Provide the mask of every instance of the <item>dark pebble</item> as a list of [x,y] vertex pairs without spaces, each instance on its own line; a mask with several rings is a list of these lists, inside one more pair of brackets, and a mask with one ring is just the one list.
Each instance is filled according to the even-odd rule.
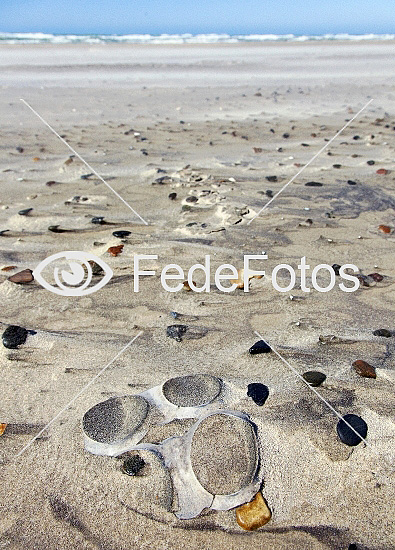
[[141,457],[137,455],[134,455],[124,460],[122,467],[122,472],[128,475],[133,476],[137,475],[144,467],[145,466],[145,462]]
[[380,282],[384,279],[383,275],[380,274],[376,272],[368,275],[368,276],[372,278],[375,282]]
[[111,234],[115,237],[123,239],[124,238],[128,237],[131,233],[131,231],[123,230],[117,230],[119,231],[115,231]]
[[173,192],[169,194],[168,197],[171,200],[176,200],[177,197],[177,193],[175,192]]
[[24,148],[20,146],[17,146],[16,149],[19,153],[23,153],[24,152]]
[[266,385],[259,383],[251,383],[248,385],[247,396],[252,398],[253,401],[259,406],[263,406],[267,399],[269,395],[269,389]]
[[94,217],[91,219],[91,223],[96,224],[100,224],[98,225],[105,224],[104,217],[102,216],[96,216],[98,217]]
[[190,196],[185,199],[185,201],[190,203],[194,203],[198,202],[198,198],[195,196]]
[[305,380],[311,385],[309,386],[317,387],[321,385],[325,380],[326,379],[326,375],[318,371],[307,371],[302,375]]
[[67,231],[59,228],[59,225],[52,225],[48,227],[48,230],[55,233],[63,233]]
[[373,330],[373,335],[377,336],[384,337],[388,338],[392,336],[392,332],[386,329],[378,329],[374,331]]
[[166,332],[167,336],[174,339],[179,342],[182,341],[182,337],[186,332],[188,328],[186,325],[171,325],[167,327]]
[[249,352],[251,355],[258,354],[267,353],[271,352],[271,348],[265,341],[261,340],[258,340],[254,345],[250,347]]
[[33,209],[34,208],[25,208],[27,209],[23,209],[19,211],[18,212],[19,215],[24,216],[28,215]]
[[371,160],[367,161],[367,164],[370,165],[374,165],[375,163],[375,161],[374,160]]
[[357,547],[357,545],[353,543],[351,543],[348,548],[348,550],[358,550]]
[[28,335],[28,331],[24,328],[19,326],[14,325],[10,325],[4,332],[2,336],[2,341],[5,348],[12,349],[17,349],[19,345],[21,345],[25,343]]
[[9,281],[15,283],[20,284],[24,284],[32,282],[34,279],[33,273],[31,269],[26,269],[24,270],[19,272],[9,277],[8,278]]
[[282,137],[286,139],[290,137],[290,134],[288,133],[284,133]]
[[333,263],[332,268],[334,271],[336,276],[339,276],[339,271],[341,267],[342,266],[338,264],[334,264]]
[[273,176],[266,176],[266,180],[270,182],[277,182],[278,180],[277,176],[275,175]]
[[85,180],[86,180],[95,174],[91,173],[88,173],[90,174],[85,174],[80,176],[80,179]]
[[356,182],[352,180],[348,180],[347,183],[350,185],[357,185],[357,182]]
[[360,286],[368,287],[370,286],[368,280],[368,278],[364,275],[358,274],[356,276],[360,282]]
[[319,187],[323,186],[323,184],[319,182],[314,181],[310,181],[310,182],[305,183],[305,186],[312,187]]
[[357,433],[364,439],[365,439],[367,435],[368,429],[366,422],[360,417],[356,415],[352,414],[346,414],[343,419],[338,421],[337,428],[337,433],[339,437],[342,442],[349,446],[356,446],[361,442],[361,438],[345,423],[345,421],[352,426]]
[[340,164],[335,164],[334,163],[333,168],[338,169],[339,169],[343,166]]
[[370,378],[376,378],[376,372],[375,368],[366,362],[362,360],[357,360],[353,362],[352,366],[353,366],[356,373],[363,377]]
[[269,189],[270,190],[266,190],[266,195],[270,198],[274,197],[273,196],[273,191]]
[[353,137],[354,140],[359,140],[360,138],[360,136],[358,135],[356,135],[354,136]]

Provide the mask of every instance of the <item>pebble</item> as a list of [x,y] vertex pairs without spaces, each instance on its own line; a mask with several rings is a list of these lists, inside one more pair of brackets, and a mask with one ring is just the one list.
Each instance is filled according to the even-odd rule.
[[181,325],[171,325],[167,327],[166,332],[167,336],[174,339],[179,342],[181,342],[183,336],[186,332],[188,330],[188,326],[179,324]]
[[16,149],[19,153],[23,153],[24,152],[24,148],[20,146],[17,146]]
[[339,276],[339,271],[341,267],[342,266],[338,264],[334,264],[333,263],[332,268],[334,271],[336,276]]
[[388,234],[391,233],[391,228],[389,226],[385,225],[379,225],[378,229],[384,233]]
[[273,191],[269,189],[267,191],[266,189],[266,194],[269,198],[273,198]]
[[318,371],[308,371],[302,374],[303,378],[308,382],[310,386],[317,387],[321,385],[325,380],[326,379],[326,375]]
[[380,282],[384,279],[383,275],[380,274],[376,272],[375,273],[369,274],[368,277],[370,277],[376,282]]
[[124,460],[123,464],[121,468],[122,472],[130,476],[135,476],[141,472],[145,465],[145,461],[138,455],[132,455]]
[[285,133],[281,136],[286,139],[290,137],[290,134],[289,133]]
[[348,550],[358,550],[357,547],[358,546],[354,543],[350,543],[352,544],[349,544]]
[[347,183],[350,185],[357,185],[357,182],[356,182],[352,180],[348,180]]
[[314,181],[310,181],[310,182],[305,183],[305,186],[312,187],[319,187],[323,186],[323,184],[319,182]]
[[6,266],[1,269],[3,271],[10,271],[17,268],[17,266],[16,266],[10,265],[12,266]]
[[95,174],[91,173],[88,173],[90,174],[85,174],[80,176],[80,179],[85,180],[89,179],[89,178]]
[[109,252],[111,256],[115,257],[122,253],[122,251],[124,247],[124,245],[116,245],[118,246],[113,246],[108,248],[107,252]]
[[25,269],[9,277],[8,278],[9,281],[15,283],[19,284],[23,284],[31,282],[34,280],[33,272],[29,269]]
[[352,363],[352,365],[356,373],[363,377],[372,378],[376,379],[376,372],[375,368],[366,362],[362,360],[357,360]]
[[247,391],[247,396],[252,398],[253,401],[259,406],[263,406],[267,399],[269,395],[269,389],[266,385],[259,383],[249,383]]
[[381,175],[386,175],[390,172],[386,169],[381,168],[383,169],[378,169],[376,172],[376,174]]
[[48,227],[48,230],[55,233],[63,233],[67,231],[68,230],[61,229],[60,230],[59,225],[52,225]]
[[7,426],[7,424],[5,423],[0,423],[0,436],[3,435]]
[[28,215],[33,209],[34,208],[25,208],[27,209],[23,209],[19,211],[18,212],[19,215],[24,216]]
[[252,424],[238,417],[219,413],[208,416],[202,421],[196,430],[192,439],[190,456],[192,468],[201,485],[210,493],[223,495],[235,493],[253,481],[256,472],[258,460],[255,433]]
[[236,509],[236,519],[239,526],[246,530],[251,531],[260,528],[270,521],[272,514],[261,492],[258,492],[252,501],[241,506]]
[[127,396],[123,397],[113,397],[90,408],[85,414],[83,418],[83,429],[86,435],[92,440],[103,443],[111,443],[122,440],[131,435],[138,430],[144,421],[148,414],[149,406],[146,400],[140,396]]
[[270,347],[265,341],[261,340],[259,340],[254,344],[250,347],[249,352],[251,355],[258,354],[267,353],[271,352],[271,348]]
[[96,216],[91,219],[91,223],[96,224],[100,224],[98,225],[105,224],[104,217],[102,216]]
[[343,166],[340,164],[335,164],[334,163],[333,168],[338,169],[339,169]]
[[168,197],[171,200],[176,200],[177,197],[177,193],[175,192],[173,192],[169,194]]
[[266,180],[270,182],[277,182],[278,180],[277,176],[275,175],[271,176],[266,176]]
[[115,237],[120,238],[122,239],[128,237],[130,234],[131,236],[131,231],[125,230],[117,230],[119,231],[115,231],[111,234]]
[[185,200],[190,203],[194,203],[198,202],[198,198],[195,196],[188,196]]
[[388,338],[392,336],[392,332],[386,329],[378,329],[374,331],[373,330],[373,335],[377,336],[384,337]]
[[367,164],[370,165],[374,165],[375,163],[375,161],[374,160],[371,160],[367,161]]
[[222,388],[222,384],[221,380],[214,376],[203,374],[197,374],[173,378],[168,380],[163,384],[162,391],[166,399],[170,402],[180,407],[196,407],[209,404],[217,398],[221,392]]
[[365,439],[367,435],[368,429],[366,422],[360,417],[356,415],[352,414],[346,414],[343,418],[344,420],[339,420],[337,427],[337,433],[339,437],[342,442],[349,446],[356,446],[361,442],[361,438],[355,433],[349,427],[344,421],[351,425],[358,434],[364,439]]
[[28,331],[24,328],[16,325],[9,325],[3,333],[2,338],[3,346],[9,349],[17,349],[19,345],[21,345],[25,343],[28,335]]

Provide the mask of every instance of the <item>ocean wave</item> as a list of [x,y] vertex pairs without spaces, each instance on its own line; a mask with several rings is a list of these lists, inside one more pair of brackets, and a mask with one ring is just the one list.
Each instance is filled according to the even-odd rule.
[[14,33],[0,32],[0,43],[11,44],[42,44],[47,43],[58,44],[86,43],[91,44],[114,43],[155,44],[203,44],[226,43],[279,41],[297,42],[314,41],[329,41],[344,40],[351,41],[374,40],[395,40],[395,34],[366,34],[358,35],[344,33],[319,35],[267,34],[234,35],[224,34],[166,34],[157,35],[145,34],[110,35],[100,34],[77,35],[73,34],[29,33]]

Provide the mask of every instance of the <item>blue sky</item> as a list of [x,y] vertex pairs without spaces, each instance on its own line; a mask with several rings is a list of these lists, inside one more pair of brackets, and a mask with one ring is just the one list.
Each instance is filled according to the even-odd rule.
[[364,33],[395,33],[395,0],[166,0],[0,0],[0,31],[11,32],[41,32],[86,34],[91,33],[119,34],[140,33],[206,33],[210,32],[235,34],[266,33],[287,34],[316,34],[346,32],[359,34]]

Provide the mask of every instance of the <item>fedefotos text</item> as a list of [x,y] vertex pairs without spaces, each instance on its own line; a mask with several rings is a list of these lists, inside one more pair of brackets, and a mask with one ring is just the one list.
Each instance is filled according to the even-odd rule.
[[[244,292],[249,292],[249,282],[252,277],[263,277],[267,275],[264,269],[253,269],[252,261],[256,267],[257,262],[269,259],[266,254],[244,255],[243,270],[238,270],[233,264],[222,264],[214,271],[211,267],[211,256],[206,254],[204,263],[193,264],[186,273],[179,264],[173,263],[164,266],[160,273],[160,279],[163,289],[169,292],[179,292],[184,286],[184,281],[188,282],[190,289],[195,292],[209,292],[213,282],[219,291],[226,293],[232,292],[239,286],[235,281],[242,277]],[[328,292],[336,286],[337,276],[333,267],[327,264],[319,264],[312,269],[306,262],[306,257],[302,257],[297,267],[298,275],[293,267],[288,264],[279,264],[273,269],[269,278],[274,289],[280,292],[288,292],[294,289],[298,276],[300,279],[300,289],[304,292],[309,292],[313,289],[323,293]],[[135,254],[133,262],[134,268],[134,292],[139,292],[141,277],[156,276],[157,272],[149,268],[152,261],[158,260],[158,254]],[[338,287],[344,292],[354,292],[360,287],[360,280],[349,272],[359,273],[358,267],[352,264],[344,264],[338,270],[339,276],[342,281],[338,283]],[[280,271],[288,275],[286,284],[279,285]],[[194,280],[195,275],[204,280],[198,285]],[[348,282],[350,286],[345,286],[344,281]],[[324,278],[326,286],[322,286]],[[311,287],[307,284],[309,279]],[[225,287],[223,283],[227,283]]]

